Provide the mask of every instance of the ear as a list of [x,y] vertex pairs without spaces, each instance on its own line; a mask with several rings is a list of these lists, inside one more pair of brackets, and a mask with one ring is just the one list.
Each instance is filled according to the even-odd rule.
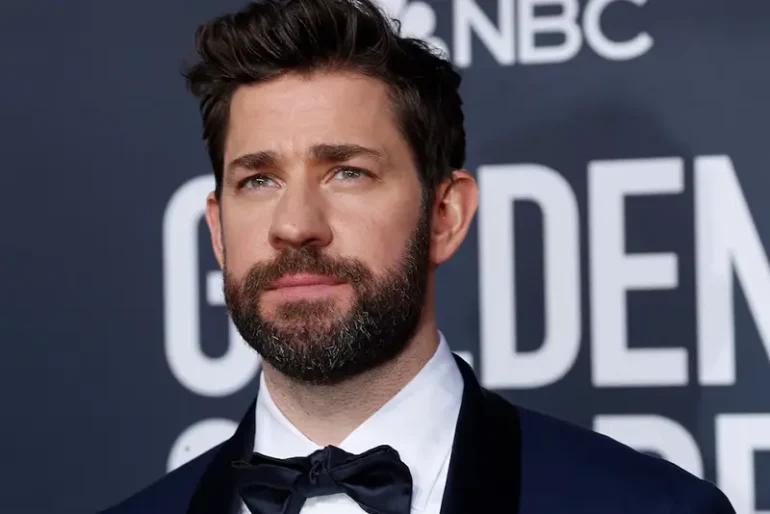
[[210,232],[212,247],[216,258],[221,269],[224,269],[224,249],[222,229],[221,218],[221,209],[220,202],[214,192],[210,192],[207,198],[206,205],[206,219]]
[[436,192],[436,199],[433,210],[432,227],[431,261],[434,265],[438,265],[448,260],[459,248],[465,238],[478,207],[478,186],[473,176],[467,170],[455,170],[451,178],[440,185]]

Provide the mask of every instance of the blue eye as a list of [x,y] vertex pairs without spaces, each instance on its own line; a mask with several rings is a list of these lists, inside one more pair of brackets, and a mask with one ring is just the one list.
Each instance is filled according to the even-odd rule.
[[335,174],[335,178],[339,178],[341,180],[353,180],[358,179],[366,175],[365,171],[355,168],[342,168],[337,170]]
[[275,183],[273,180],[263,175],[257,175],[247,179],[243,182],[242,187],[248,189],[255,189],[267,187]]

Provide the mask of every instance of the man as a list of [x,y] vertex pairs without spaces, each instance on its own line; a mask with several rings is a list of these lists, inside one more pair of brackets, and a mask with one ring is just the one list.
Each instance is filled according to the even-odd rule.
[[391,24],[369,0],[265,0],[203,25],[197,33],[198,62],[186,72],[190,88],[200,98],[204,130],[217,184],[207,201],[207,220],[216,257],[225,274],[225,297],[233,320],[245,340],[262,355],[264,366],[258,395],[233,437],[110,510],[109,514],[188,513],[287,513],[470,514],[476,513],[563,514],[663,513],[726,514],[734,511],[720,490],[664,461],[640,454],[603,436],[512,405],[480,386],[469,366],[453,356],[437,328],[434,307],[435,270],[458,250],[476,213],[478,194],[474,179],[464,168],[465,138],[457,72],[420,42],[399,37]]

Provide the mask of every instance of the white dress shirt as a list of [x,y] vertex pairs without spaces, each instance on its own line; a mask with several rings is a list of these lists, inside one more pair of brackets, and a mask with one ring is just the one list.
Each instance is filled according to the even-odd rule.
[[[446,482],[454,435],[462,398],[463,380],[443,333],[439,333],[440,343],[434,355],[417,375],[395,396],[349,435],[338,447],[348,452],[358,454],[385,443],[396,449],[411,472],[413,480],[412,514],[439,514]],[[281,459],[308,455],[321,448],[311,441],[289,422],[273,401],[262,375],[256,408],[255,452]],[[307,499],[300,514],[363,514],[363,510],[344,493]],[[243,504],[243,512],[248,514],[248,510]]]

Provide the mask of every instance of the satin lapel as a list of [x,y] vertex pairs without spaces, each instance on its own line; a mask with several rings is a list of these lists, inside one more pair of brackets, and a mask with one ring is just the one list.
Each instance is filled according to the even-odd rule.
[[204,472],[190,502],[187,514],[193,514],[230,513],[234,507],[235,495],[234,476],[232,462],[245,457],[253,451],[255,428],[255,400],[251,405],[233,436],[222,444],[221,448]]
[[462,403],[456,429],[447,481],[440,514],[466,514],[476,512],[498,512],[506,514],[517,514],[519,510],[520,470],[520,429],[517,409],[497,394],[484,390],[478,382],[471,367],[456,355],[455,358],[464,380]]

